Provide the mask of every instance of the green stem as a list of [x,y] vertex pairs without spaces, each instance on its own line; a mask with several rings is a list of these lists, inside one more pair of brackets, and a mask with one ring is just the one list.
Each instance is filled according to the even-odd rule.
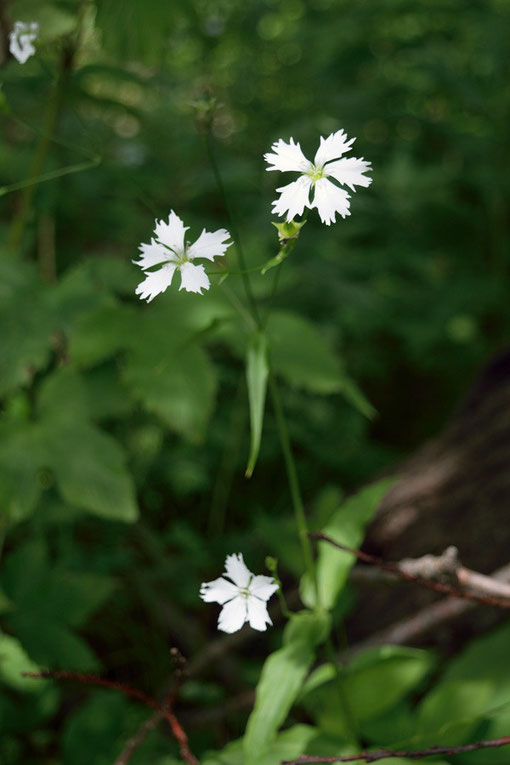
[[[9,236],[8,249],[13,254],[19,253],[26,224],[28,220],[36,186],[42,172],[52,140],[52,136],[55,129],[62,101],[65,83],[69,72],[72,66],[72,53],[65,47],[62,53],[59,68],[53,91],[49,98],[43,125],[42,134],[30,167],[28,178],[24,183],[19,210],[12,224]],[[46,176],[43,180],[49,180]]]
[[286,619],[291,619],[292,614],[288,607],[283,591],[282,587],[281,582],[277,577],[274,577],[279,586],[277,591],[277,595],[279,599],[280,605],[281,610],[283,615]]
[[285,464],[287,477],[299,536],[305,560],[305,565],[316,592],[316,607],[319,608],[319,595],[311,544],[308,534],[308,528],[300,488],[296,465],[292,451],[286,421],[281,402],[277,383],[270,368],[268,380],[269,389]]
[[[271,370],[271,364],[269,364],[269,373],[268,382],[281,446],[285,464],[287,477],[299,536],[303,552],[306,569],[315,588],[316,598],[316,608],[320,608],[318,587],[314,562],[310,540],[308,536],[308,528],[300,488],[297,469],[291,447],[285,415],[281,403],[278,385]],[[244,288],[255,326],[263,332],[264,328],[253,293],[240,238],[213,150],[210,128],[208,128],[205,137],[206,148],[216,181],[224,202],[225,207],[230,223],[231,232],[236,244]],[[242,315],[247,313],[238,306]]]
[[229,221],[231,234],[236,246],[243,284],[249,306],[258,325],[260,325],[260,319],[257,305],[253,293],[246,266],[246,261],[241,241],[223,182],[217,163],[213,147],[211,133],[209,128],[206,133],[204,138],[209,159],[215,178],[217,184],[223,200]]
[[274,300],[277,290],[283,265],[283,263],[276,267],[271,290],[264,319],[264,327],[268,327],[267,326]]

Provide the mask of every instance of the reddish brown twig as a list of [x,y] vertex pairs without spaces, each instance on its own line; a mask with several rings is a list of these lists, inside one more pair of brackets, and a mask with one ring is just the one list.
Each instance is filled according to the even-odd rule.
[[510,736],[495,739],[479,741],[469,744],[457,746],[434,746],[424,750],[396,751],[381,749],[370,752],[365,751],[355,755],[351,755],[332,757],[322,757],[310,755],[301,755],[298,759],[287,761],[281,761],[281,765],[306,765],[310,763],[326,763],[363,761],[369,763],[388,758],[404,758],[416,760],[438,755],[453,756],[477,750],[502,747],[510,744]]
[[310,532],[309,537],[326,542],[345,552],[352,554],[359,560],[377,567],[381,570],[386,571],[399,577],[404,580],[409,581],[431,590],[454,597],[470,600],[485,605],[506,609],[510,609],[510,599],[506,599],[487,595],[483,595],[467,590],[460,589],[444,583],[430,580],[403,570],[398,564],[384,561],[377,557],[361,551],[347,547],[321,532]]
[[177,699],[178,693],[184,680],[189,674],[186,668],[186,660],[177,648],[173,647],[170,651],[174,668],[174,679],[172,687],[168,693],[165,701],[159,710],[141,724],[135,734],[129,739],[116,759],[113,765],[127,765],[136,751],[144,742],[148,734],[157,727],[164,717],[164,708],[172,708]]
[[124,695],[135,699],[160,714],[162,718],[166,719],[174,737],[179,745],[181,755],[188,765],[199,765],[198,761],[189,748],[187,736],[169,705],[168,701],[161,705],[155,700],[141,691],[118,681],[108,680],[97,675],[70,671],[42,671],[37,673],[27,672],[22,673],[25,677],[64,680],[68,680],[90,685],[100,686],[120,691]]

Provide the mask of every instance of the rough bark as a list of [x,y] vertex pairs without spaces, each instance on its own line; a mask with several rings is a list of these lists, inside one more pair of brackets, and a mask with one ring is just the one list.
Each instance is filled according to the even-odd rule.
[[[439,554],[450,545],[457,546],[463,564],[478,571],[489,572],[509,562],[510,556],[510,349],[491,361],[453,414],[442,433],[399,466],[397,473],[401,478],[385,497],[375,520],[369,529],[365,549],[386,559],[396,561],[408,557],[418,557],[427,553]],[[376,590],[361,588],[357,608],[350,622],[351,638],[358,639],[414,612],[435,598],[408,585]],[[465,621],[461,621],[454,630],[447,628],[436,637],[438,643],[455,644],[463,637],[484,629],[501,618],[501,614],[477,608]]]

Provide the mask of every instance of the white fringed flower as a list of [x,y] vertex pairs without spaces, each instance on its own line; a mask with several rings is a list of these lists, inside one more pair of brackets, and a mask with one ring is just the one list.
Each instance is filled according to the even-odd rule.
[[255,576],[249,571],[244,562],[242,554],[233,554],[226,557],[225,574],[231,581],[221,577],[213,581],[201,584],[200,597],[206,602],[216,602],[224,606],[219,614],[218,629],[228,633],[237,632],[247,621],[254,630],[265,631],[268,624],[273,625],[267,610],[266,602],[279,587],[272,577],[261,575]]
[[313,163],[304,156],[299,143],[295,143],[292,137],[288,143],[280,139],[272,145],[272,153],[265,153],[264,158],[269,165],[268,171],[278,170],[284,172],[292,171],[301,173],[298,179],[285,186],[277,188],[281,196],[273,202],[273,212],[281,216],[286,215],[286,220],[290,221],[297,215],[302,215],[305,207],[312,208],[316,207],[322,222],[328,225],[336,220],[337,211],[343,218],[350,214],[349,204],[350,194],[344,189],[327,179],[331,178],[354,191],[356,185],[367,187],[373,181],[362,173],[371,170],[371,163],[361,158],[340,158],[345,152],[349,151],[355,139],[348,140],[344,130],[339,130],[326,138],[320,137],[320,145],[315,155]]
[[[215,257],[223,255],[232,242],[226,242],[230,235],[224,228],[210,234],[204,229],[194,244],[190,244],[183,239],[188,228],[184,226],[182,220],[171,210],[168,224],[161,220],[156,222],[153,237],[150,244],[142,243],[139,248],[140,252],[140,259],[133,262],[141,267],[146,273],[146,278],[137,286],[136,293],[149,302],[158,294],[164,292],[171,283],[176,270],[180,271],[181,279],[180,289],[201,294],[202,289],[209,289],[210,283],[202,265],[194,265],[193,261],[198,257],[212,261]],[[158,265],[158,270],[147,271]]]
[[35,54],[35,48],[33,44],[37,37],[39,32],[39,25],[35,22],[27,23],[16,21],[13,29],[9,34],[9,49],[12,55],[16,58],[19,63],[24,64],[31,55]]

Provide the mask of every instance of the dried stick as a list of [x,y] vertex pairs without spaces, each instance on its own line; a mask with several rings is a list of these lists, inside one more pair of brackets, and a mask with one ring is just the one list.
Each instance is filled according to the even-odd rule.
[[281,765],[306,765],[310,763],[326,763],[363,761],[369,763],[388,758],[404,758],[416,760],[439,755],[452,756],[483,749],[499,748],[510,744],[510,735],[499,739],[486,740],[458,746],[434,746],[424,750],[396,751],[381,749],[370,752],[365,751],[355,755],[351,755],[331,757],[321,757],[310,755],[301,755],[297,760],[281,761]]
[[409,581],[431,590],[453,597],[470,600],[483,605],[493,606],[503,609],[510,609],[510,599],[480,594],[471,591],[457,588],[442,582],[430,580],[402,568],[401,564],[386,562],[377,557],[361,551],[347,547],[321,532],[313,532],[308,535],[315,539],[326,542],[345,552],[352,554],[359,560],[375,566],[381,570],[395,575],[404,580]]
[[163,718],[167,720],[173,735],[179,745],[181,756],[188,765],[199,765],[198,761],[189,749],[187,736],[170,707],[168,703],[160,704],[148,695],[137,689],[120,682],[108,680],[99,676],[92,674],[67,671],[42,671],[37,673],[29,672],[22,672],[23,676],[34,678],[41,678],[61,680],[69,680],[90,685],[96,685],[117,690],[127,696],[135,699],[156,712]]

